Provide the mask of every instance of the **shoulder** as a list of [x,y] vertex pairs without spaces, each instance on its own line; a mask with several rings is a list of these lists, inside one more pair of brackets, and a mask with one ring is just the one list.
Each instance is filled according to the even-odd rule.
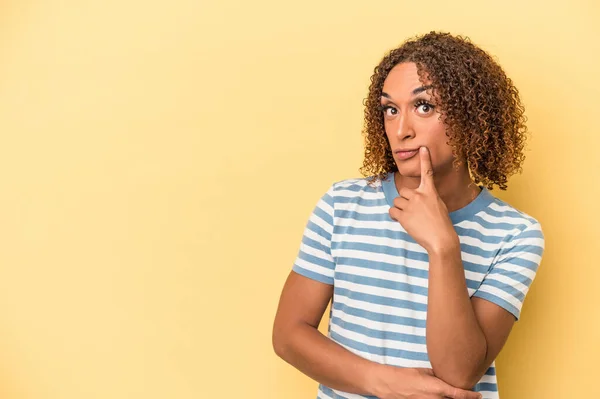
[[380,180],[372,176],[368,177],[356,178],[350,178],[336,181],[332,183],[329,189],[329,194],[334,197],[359,197],[367,195],[370,193],[374,193],[381,192],[382,184]]
[[486,210],[487,213],[495,217],[498,222],[508,223],[513,225],[519,229],[524,230],[535,225],[541,225],[538,219],[503,200],[494,196]]
[[501,199],[494,197],[489,204],[478,216],[487,229],[491,229],[502,238],[503,247],[513,247],[518,242],[525,242],[531,245],[537,246],[543,249],[544,245],[544,236],[542,226],[539,220],[529,214]]

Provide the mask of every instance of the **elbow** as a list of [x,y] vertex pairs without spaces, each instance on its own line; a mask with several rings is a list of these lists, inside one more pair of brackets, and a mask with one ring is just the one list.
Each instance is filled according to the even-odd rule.
[[456,369],[451,370],[438,367],[434,367],[433,371],[436,377],[442,380],[448,384],[454,387],[466,390],[472,390],[477,382],[473,375],[469,373],[464,370]]
[[461,389],[468,390],[472,390],[485,373],[486,369],[488,353],[487,343],[484,341],[476,348],[478,349],[462,356],[447,356],[432,363],[432,368],[435,376],[441,379],[448,384]]
[[279,329],[275,325],[272,332],[272,346],[275,353],[279,358],[285,359],[287,351],[287,344],[285,338],[285,334]]
[[477,374],[470,373],[472,374],[463,373],[461,376],[460,374],[456,376],[456,380],[457,382],[455,386],[462,389],[468,390],[472,390],[478,382],[480,378]]
[[468,372],[468,370],[464,370],[454,369],[453,371],[447,370],[439,370],[439,368],[434,368],[433,370],[436,377],[439,378],[448,384],[454,387],[466,390],[472,390],[479,380],[479,377],[473,372]]
[[479,381],[485,372],[484,366],[485,360],[478,360],[469,363],[471,364],[447,364],[435,366],[431,365],[436,376],[445,382],[457,388],[468,390],[472,390]]

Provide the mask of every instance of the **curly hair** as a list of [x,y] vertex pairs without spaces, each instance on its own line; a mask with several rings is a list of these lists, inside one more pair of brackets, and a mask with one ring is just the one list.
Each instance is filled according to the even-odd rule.
[[454,158],[453,165],[457,168],[465,159],[470,174],[476,184],[482,184],[491,190],[495,184],[502,190],[506,190],[508,177],[517,172],[522,172],[522,164],[525,158],[523,151],[527,134],[526,119],[517,88],[488,53],[471,43],[470,38],[432,31],[424,35],[408,39],[398,48],[388,51],[373,71],[368,97],[364,99],[365,111],[363,134],[365,141],[365,156],[360,172],[365,176],[369,176],[369,183],[384,178],[386,173],[398,171],[394,160],[384,126],[380,103],[384,81],[392,68],[402,62],[412,62],[416,64],[420,82],[429,81],[433,87],[431,92],[440,110],[440,119],[444,124]]

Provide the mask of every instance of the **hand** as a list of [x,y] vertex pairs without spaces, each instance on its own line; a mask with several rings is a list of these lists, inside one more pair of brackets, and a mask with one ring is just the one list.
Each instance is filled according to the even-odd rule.
[[384,366],[378,370],[378,382],[375,394],[379,399],[440,399],[444,398],[461,399],[482,399],[479,393],[458,388],[451,386],[435,376],[431,369],[421,368],[400,368],[392,366]]
[[413,239],[430,253],[435,250],[444,249],[457,243],[458,237],[448,214],[448,209],[436,190],[433,178],[433,170],[429,150],[425,147],[421,147],[419,153],[421,169],[421,182],[417,189],[402,188],[389,211],[390,217],[399,222],[406,231]]

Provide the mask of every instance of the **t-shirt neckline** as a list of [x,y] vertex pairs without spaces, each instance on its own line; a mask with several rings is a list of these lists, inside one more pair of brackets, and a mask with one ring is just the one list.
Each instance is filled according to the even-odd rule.
[[[470,219],[477,213],[488,206],[495,198],[485,186],[480,186],[482,189],[475,199],[465,206],[448,214],[454,224],[467,219]],[[382,186],[386,201],[389,206],[393,208],[393,200],[399,196],[393,177],[394,172],[388,172],[384,179],[382,181]]]

